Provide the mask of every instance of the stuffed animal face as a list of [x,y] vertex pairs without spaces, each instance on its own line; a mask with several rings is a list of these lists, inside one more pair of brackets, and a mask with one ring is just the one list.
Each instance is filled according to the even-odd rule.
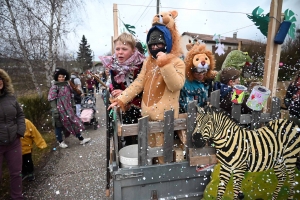
[[[213,73],[215,66],[215,60],[213,55],[211,51],[207,50],[205,45],[203,44],[195,44],[187,54],[186,59],[185,57],[186,71],[187,79],[191,81],[196,80],[194,79],[198,80],[199,77],[195,78],[193,74],[196,74],[193,72],[198,72],[198,74],[203,74],[204,77],[203,77],[202,81],[213,78]],[[200,73],[202,72],[207,72],[205,73]]]
[[175,19],[178,15],[178,12],[174,10],[173,11],[161,12],[157,15],[155,15],[152,21],[152,26],[157,25],[157,24],[164,25],[168,27],[170,29],[175,27]]
[[187,51],[190,51],[194,45],[200,45],[200,44],[196,38],[195,40],[194,38],[193,43],[190,39],[189,42],[186,46]]
[[195,68],[192,70],[199,73],[202,72],[207,72],[208,69],[209,71],[210,61],[210,60],[206,54],[196,54],[193,59],[193,64]]
[[247,52],[243,52],[239,50],[233,50],[227,55],[225,60],[224,61],[222,65],[222,69],[228,67],[233,67],[239,70],[243,68],[246,64],[246,66],[250,65],[253,61],[250,56],[249,56]]

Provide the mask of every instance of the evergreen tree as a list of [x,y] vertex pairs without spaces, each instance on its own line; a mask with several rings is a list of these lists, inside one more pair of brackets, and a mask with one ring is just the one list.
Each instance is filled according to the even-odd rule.
[[88,69],[92,68],[92,59],[93,61],[92,50],[91,51],[90,46],[87,42],[87,40],[83,34],[83,36],[81,42],[79,45],[79,51],[77,53],[77,63],[78,61],[83,71],[90,70]]

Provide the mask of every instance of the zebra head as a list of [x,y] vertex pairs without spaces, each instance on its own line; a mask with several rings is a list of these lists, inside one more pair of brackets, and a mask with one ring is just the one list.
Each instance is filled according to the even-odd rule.
[[208,139],[209,140],[212,136],[211,137],[212,131],[212,112],[211,108],[207,106],[205,109],[198,107],[198,111],[196,121],[196,126],[192,135],[192,141],[194,146],[198,148],[201,148],[205,146]]

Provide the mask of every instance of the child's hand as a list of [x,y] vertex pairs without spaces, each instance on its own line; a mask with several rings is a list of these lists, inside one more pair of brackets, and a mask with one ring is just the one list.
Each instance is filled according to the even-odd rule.
[[115,106],[119,107],[118,102],[115,102],[111,104],[107,109],[108,110],[109,110]]
[[114,90],[111,92],[111,95],[115,98],[117,98],[122,92],[122,90],[118,89]]
[[299,94],[295,94],[291,97],[295,100],[296,100],[300,98],[300,95]]

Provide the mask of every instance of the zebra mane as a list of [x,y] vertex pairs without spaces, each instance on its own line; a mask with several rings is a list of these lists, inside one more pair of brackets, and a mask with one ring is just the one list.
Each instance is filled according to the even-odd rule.
[[217,108],[213,106],[209,105],[207,107],[206,105],[203,109],[206,114],[214,115],[212,114],[215,113],[220,114],[226,117],[226,119],[233,121],[235,123],[237,124],[235,125],[239,125],[239,121],[234,118],[232,118],[230,114],[223,109],[221,108]]

